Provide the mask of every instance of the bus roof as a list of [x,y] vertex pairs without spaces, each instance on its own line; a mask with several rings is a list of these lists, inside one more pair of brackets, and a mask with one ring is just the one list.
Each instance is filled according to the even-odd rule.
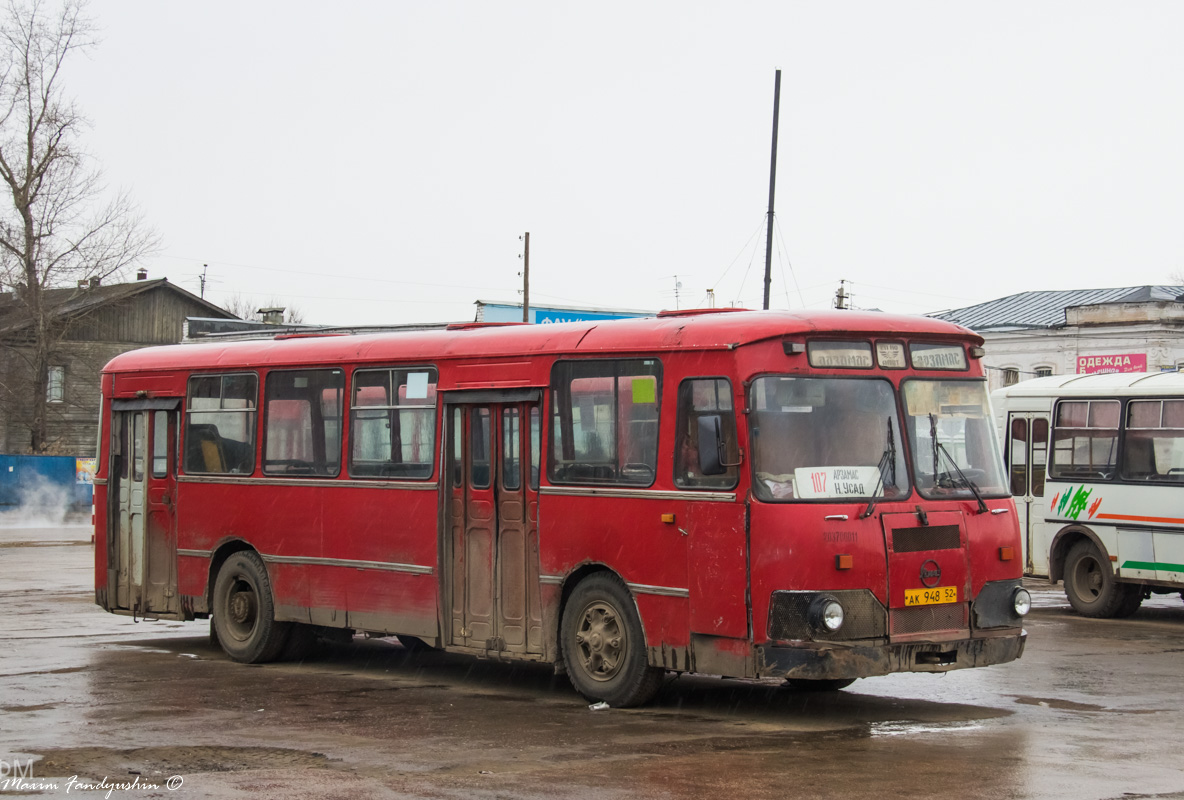
[[1114,395],[1123,396],[1170,394],[1184,394],[1184,372],[1133,372],[1131,373],[1079,374],[1059,375],[1029,380],[998,390],[994,394],[1001,397],[1041,397]]
[[493,358],[511,356],[644,352],[684,349],[727,349],[775,338],[816,334],[841,336],[880,335],[956,339],[982,345],[982,338],[963,326],[932,318],[851,311],[795,312],[718,309],[668,313],[652,318],[528,325],[470,325],[451,330],[421,330],[379,334],[314,336],[150,347],[121,354],[106,364],[105,373],[175,369],[214,369],[318,363],[429,361],[458,358]]

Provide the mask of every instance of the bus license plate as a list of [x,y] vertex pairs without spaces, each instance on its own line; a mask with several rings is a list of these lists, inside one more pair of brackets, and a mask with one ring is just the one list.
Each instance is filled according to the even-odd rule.
[[939,587],[931,589],[905,590],[905,607],[935,604],[954,603],[958,601],[957,587]]

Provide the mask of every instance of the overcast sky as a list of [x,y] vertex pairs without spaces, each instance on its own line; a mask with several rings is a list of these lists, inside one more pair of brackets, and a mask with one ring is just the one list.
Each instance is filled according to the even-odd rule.
[[782,69],[773,307],[828,308],[841,279],[850,280],[854,306],[912,313],[959,307],[1030,289],[1090,288],[1165,283],[1184,266],[1184,2],[769,2],[765,3],[349,2],[164,2],[114,0],[91,5],[104,39],[91,55],[74,61],[65,85],[94,125],[86,140],[112,186],[129,189],[164,243],[148,270],[196,293],[203,264],[208,264],[207,298],[217,303],[234,294],[299,308],[308,322],[340,324],[472,319],[475,300],[519,301],[521,233],[531,231],[531,303],[657,309],[679,306],[702,306],[711,287],[719,304],[760,308],[775,68]]

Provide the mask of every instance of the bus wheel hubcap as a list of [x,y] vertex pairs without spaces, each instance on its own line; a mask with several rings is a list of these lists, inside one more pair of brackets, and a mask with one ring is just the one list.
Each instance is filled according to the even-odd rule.
[[587,673],[593,678],[600,681],[609,681],[619,672],[626,647],[626,640],[619,615],[611,606],[599,602],[588,606],[584,613],[578,630],[575,637],[582,665]]
[[254,594],[250,592],[239,592],[232,595],[229,605],[229,613],[232,620],[239,624],[246,624],[254,617],[255,609],[255,605]]

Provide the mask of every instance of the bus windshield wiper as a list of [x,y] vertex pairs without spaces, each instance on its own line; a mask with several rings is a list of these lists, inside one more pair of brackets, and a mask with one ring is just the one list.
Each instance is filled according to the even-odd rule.
[[891,415],[887,419],[888,426],[887,433],[887,444],[878,463],[878,479],[867,506],[860,518],[865,519],[871,515],[875,508],[878,494],[885,484],[884,477],[885,469],[889,470],[892,484],[896,485],[896,455],[892,419]]
[[988,513],[988,509],[978,488],[972,480],[967,477],[956,461],[949,453],[944,445],[935,440],[935,450],[943,455],[959,477],[964,486],[970,490],[977,501],[979,513]]

